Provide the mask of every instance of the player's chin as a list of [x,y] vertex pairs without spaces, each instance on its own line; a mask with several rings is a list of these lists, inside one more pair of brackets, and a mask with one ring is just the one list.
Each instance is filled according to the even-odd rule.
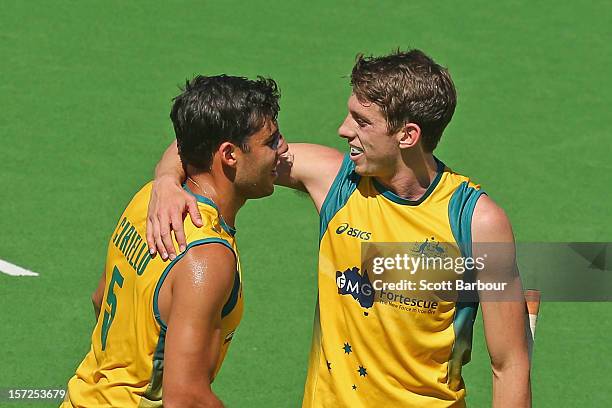
[[273,194],[274,190],[275,187],[273,182],[271,183],[261,183],[258,188],[257,191],[252,194],[251,198],[261,198],[269,196]]
[[365,159],[364,154],[360,154],[355,157],[351,157],[351,159],[355,165],[354,170],[358,175],[363,176],[369,176],[369,168],[368,161]]
[[373,176],[371,169],[364,163],[359,163],[355,165],[354,171],[360,176]]
[[273,194],[275,189],[275,186],[273,182],[266,191],[265,194],[265,196],[269,196]]

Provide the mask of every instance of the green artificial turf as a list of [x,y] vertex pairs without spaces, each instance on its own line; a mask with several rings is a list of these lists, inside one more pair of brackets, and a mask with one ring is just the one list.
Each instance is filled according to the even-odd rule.
[[[519,241],[611,241],[610,180],[611,125],[609,119],[612,55],[609,51],[611,5],[607,2],[574,3],[513,1],[499,4],[479,0],[456,3],[387,1],[257,1],[100,2],[4,0],[0,12],[0,119],[2,184],[0,258],[40,273],[40,277],[11,277],[0,273],[1,368],[0,387],[45,388],[64,386],[87,350],[94,321],[90,298],[103,267],[108,236],[133,193],[152,176],[154,164],[173,137],[168,116],[171,98],[179,92],[177,86],[195,74],[269,75],[278,81],[283,94],[279,126],[288,140],[322,143],[347,150],[335,131],[345,115],[349,73],[357,52],[381,54],[398,47],[420,47],[451,70],[460,96],[457,110],[436,154],[454,169],[471,176],[508,212]],[[214,389],[229,407],[296,407],[301,400],[316,297],[317,217],[309,198],[281,188],[272,197],[248,203],[238,216],[238,238],[244,270],[246,313]],[[605,303],[544,303],[538,328],[532,381],[535,407],[608,406],[610,397],[607,339],[612,331],[612,305]],[[464,370],[470,407],[490,406],[491,374],[479,316],[475,332],[473,360]]]

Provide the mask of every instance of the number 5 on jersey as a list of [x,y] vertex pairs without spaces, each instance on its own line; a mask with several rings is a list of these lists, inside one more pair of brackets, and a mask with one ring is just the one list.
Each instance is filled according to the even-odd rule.
[[123,285],[124,279],[117,267],[115,265],[113,272],[111,280],[109,284],[107,299],[106,303],[110,308],[110,313],[106,310],[104,311],[104,315],[101,333],[101,341],[102,349],[104,352],[106,345],[106,341],[108,333],[116,312],[117,306],[117,298],[114,292],[115,283],[121,288]]

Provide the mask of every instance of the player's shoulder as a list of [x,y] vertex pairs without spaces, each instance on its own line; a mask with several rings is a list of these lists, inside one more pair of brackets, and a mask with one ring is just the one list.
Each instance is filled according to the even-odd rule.
[[446,183],[451,184],[457,186],[464,184],[466,188],[472,188],[477,190],[481,189],[481,185],[475,181],[470,177],[466,175],[461,172],[455,170],[447,165],[436,158],[438,164],[442,170],[442,174],[444,178]]
[[143,228],[146,224],[146,217],[152,189],[152,183],[150,180],[136,192],[132,196],[119,218],[119,222],[123,225],[128,218],[130,222],[130,225],[134,225],[137,229]]
[[[234,283],[237,269],[237,263],[232,249],[214,240],[207,243],[189,247],[173,268],[172,287],[174,292],[178,293],[182,296],[194,296],[192,304],[197,302],[204,303],[225,301]],[[206,292],[206,296],[200,295]]]
[[186,185],[182,188],[196,198],[197,204],[203,223],[202,227],[197,227],[188,216],[184,218],[183,224],[187,245],[194,245],[194,243],[211,242],[215,241],[224,244],[230,248],[234,247],[234,236],[236,232],[235,228],[229,225],[220,214],[218,207],[214,201],[207,197],[193,193]]
[[204,205],[200,207],[203,223],[203,227],[197,227],[191,222],[190,217],[186,217],[184,227],[187,246],[181,257],[180,261],[176,266],[180,269],[187,268],[187,279],[197,278],[197,274],[206,271],[215,271],[212,275],[224,274],[225,278],[233,278],[233,274],[237,269],[237,257],[233,235],[233,231],[225,231],[222,221],[215,208]]
[[497,224],[508,220],[506,213],[501,206],[499,206],[489,195],[482,195],[478,200],[475,207],[473,218],[475,223],[487,225]]
[[436,158],[438,162],[443,168],[443,175],[446,185],[452,190],[451,206],[455,204],[460,214],[468,208],[471,213],[471,218],[466,219],[471,223],[472,239],[473,242],[505,242],[513,239],[513,235],[511,225],[508,216],[501,206],[496,203],[481,187],[481,185],[468,176],[460,172],[454,170],[449,166],[444,164]]
[[[231,278],[236,270],[236,260],[233,249],[221,241],[212,239],[204,242],[200,242],[196,245],[188,246],[179,264],[186,265],[188,270],[198,273],[208,270],[215,271],[212,275],[219,273],[227,273]],[[204,266],[204,269],[196,267],[197,265]]]
[[126,209],[133,209],[136,211],[140,211],[144,208],[146,209],[148,205],[150,198],[152,190],[153,183],[154,182],[150,181],[145,184],[135,193],[133,195],[129,203],[126,207]]
[[474,242],[504,242],[513,240],[513,235],[510,221],[506,213],[490,196],[482,194],[479,198],[475,206],[472,219],[472,234]]
[[198,208],[202,218],[203,225],[201,228],[194,225],[190,217],[185,217],[184,222],[184,228],[187,244],[192,245],[200,243],[215,242],[223,244],[231,248],[234,246],[234,238],[236,231],[232,226],[228,225],[225,221],[219,214],[218,210],[214,206],[204,203],[198,202]]

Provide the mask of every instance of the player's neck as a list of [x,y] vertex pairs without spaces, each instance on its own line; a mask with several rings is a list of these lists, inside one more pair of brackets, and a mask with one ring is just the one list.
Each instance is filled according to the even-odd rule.
[[237,211],[244,205],[245,200],[237,194],[231,182],[223,177],[215,177],[214,174],[206,172],[190,175],[187,180],[187,184],[191,191],[196,194],[207,198],[215,203],[221,216],[227,224],[234,228]]
[[408,200],[415,201],[419,200],[425,193],[436,177],[438,170],[438,165],[435,159],[431,153],[411,152],[404,154],[394,173],[392,175],[383,178],[377,177],[378,181],[398,196]]

